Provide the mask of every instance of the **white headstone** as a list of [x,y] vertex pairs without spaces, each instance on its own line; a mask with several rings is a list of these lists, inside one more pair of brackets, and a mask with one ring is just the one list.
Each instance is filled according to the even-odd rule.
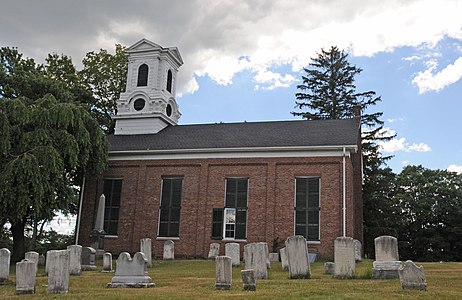
[[374,239],[375,249],[375,253],[376,257],[374,263],[373,261],[372,277],[378,279],[391,279],[399,277],[398,270],[401,266],[401,261],[399,261],[398,246],[398,242],[396,238],[391,236],[381,236]]
[[151,267],[152,265],[152,243],[150,238],[145,238],[140,240],[140,252],[143,252],[148,262],[148,267]]
[[39,261],[39,254],[37,252],[33,251],[30,251],[25,253],[25,259],[29,261],[31,261],[35,263],[35,275],[37,272]]
[[335,269],[335,263],[333,262],[326,262],[324,265],[324,274],[327,274],[334,275]]
[[334,259],[335,263],[334,272],[334,278],[354,278],[355,272],[355,252],[353,238],[349,237],[338,237],[334,242]]
[[244,246],[244,253],[245,269],[253,269],[255,274],[255,279],[268,279],[268,270],[267,266],[268,256],[265,245],[267,243],[251,243]]
[[[36,272],[36,262],[29,260],[25,259],[20,262],[16,262],[16,294],[35,294]],[[38,259],[38,253],[37,256]]]
[[232,280],[232,265],[231,258],[227,256],[217,256],[216,259],[216,281],[215,285],[216,289],[225,290],[227,290],[231,288]]
[[285,247],[280,249],[280,255],[282,267],[283,270],[288,270],[289,267],[288,262],[286,250],[286,248]]
[[119,256],[116,262],[116,269],[115,276],[112,278],[111,283],[108,283],[107,287],[114,288],[142,288],[155,287],[155,285],[152,281],[151,277],[147,274],[147,260],[142,252],[137,252],[132,259],[129,253],[123,251]]
[[103,256],[103,265],[102,272],[113,272],[112,263],[112,254],[108,252],[105,252]]
[[10,266],[10,261],[11,253],[7,248],[4,248],[0,249],[0,285],[6,284],[8,282],[9,278]]
[[355,259],[358,263],[358,261],[362,261],[362,245],[360,241],[356,239],[354,239],[354,243],[355,253]]
[[256,281],[253,269],[249,269],[247,270],[243,270],[241,271],[241,275],[243,283],[243,286],[244,290],[251,291],[256,291]]
[[163,257],[164,260],[174,260],[174,243],[172,240],[168,240],[164,242]]
[[231,258],[232,266],[239,266],[240,264],[240,244],[236,243],[226,243],[225,246],[225,256],[227,256]]
[[427,290],[426,278],[423,266],[417,267],[412,261],[408,260],[403,264],[403,266],[399,268],[399,276],[400,282],[402,289],[407,290]]
[[275,263],[279,262],[279,254],[277,253],[269,253],[269,257],[270,263]]
[[310,278],[311,276],[310,264],[308,258],[308,252],[306,242],[306,240],[303,236],[298,235],[294,236],[288,237],[285,243],[286,245],[286,251],[288,259],[289,269],[289,276],[291,279],[302,278]]
[[214,259],[219,255],[220,245],[219,243],[211,243],[210,246],[209,254],[208,255],[208,259]]
[[67,293],[69,289],[69,266],[70,254],[68,250],[51,250],[47,252],[48,268],[48,294],[56,294]]
[[84,271],[92,271],[96,270],[95,259],[96,255],[96,251],[94,248],[90,247],[82,247],[81,258],[81,269]]
[[67,247],[67,251],[68,249],[70,253],[70,275],[80,275],[81,273],[82,267],[81,262],[82,250],[82,246],[78,245],[71,245]]

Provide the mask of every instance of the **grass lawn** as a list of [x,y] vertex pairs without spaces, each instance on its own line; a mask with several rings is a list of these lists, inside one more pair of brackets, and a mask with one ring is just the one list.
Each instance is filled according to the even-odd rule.
[[101,267],[102,261],[98,261],[98,271],[84,271],[81,276],[70,276],[69,294],[60,295],[47,295],[47,280],[43,268],[39,268],[36,285],[36,295],[15,295],[15,267],[11,268],[10,283],[0,287],[0,299],[135,299],[180,299],[184,298],[205,299],[216,299],[231,298],[235,299],[252,298],[281,299],[298,299],[302,298],[317,299],[433,299],[462,299],[462,263],[416,263],[424,266],[427,278],[428,291],[401,291],[399,279],[391,280],[375,280],[369,279],[371,273],[372,261],[364,261],[357,264],[356,273],[357,279],[343,280],[333,279],[331,275],[323,275],[323,262],[317,262],[311,265],[312,279],[288,280],[288,272],[282,270],[280,264],[273,264],[269,272],[269,280],[257,280],[257,292],[243,291],[240,275],[241,268],[233,267],[233,282],[232,289],[227,291],[220,291],[215,289],[215,261],[197,260],[186,260],[164,261],[155,260],[152,267],[147,271],[157,286],[153,289],[112,289],[106,288],[106,284],[111,281],[113,273],[101,273]]

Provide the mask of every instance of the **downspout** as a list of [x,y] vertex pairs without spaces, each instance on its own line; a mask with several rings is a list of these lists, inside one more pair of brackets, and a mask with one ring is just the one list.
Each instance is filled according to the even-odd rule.
[[342,207],[343,233],[343,237],[346,237],[346,156],[345,147],[343,147],[343,168],[342,181],[343,189],[342,187],[343,192],[342,199]]
[[82,185],[80,193],[79,209],[78,211],[76,228],[75,233],[75,245],[78,245],[79,233],[81,216],[82,206],[84,193],[85,183],[85,174],[83,177]]

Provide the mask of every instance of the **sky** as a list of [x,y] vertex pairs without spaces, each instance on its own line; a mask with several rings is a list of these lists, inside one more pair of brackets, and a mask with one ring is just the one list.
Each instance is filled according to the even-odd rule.
[[383,154],[394,156],[387,164],[398,174],[405,165],[420,165],[433,169],[446,169],[462,173],[462,0],[456,1],[330,0],[254,1],[226,0],[168,0],[139,0],[131,1],[111,0],[89,1],[55,0],[28,1],[22,0],[0,0],[0,46],[15,46],[27,57],[42,63],[49,52],[70,55],[78,68],[87,52],[105,49],[114,53],[116,43],[129,47],[143,37],[164,47],[178,47],[184,61],[178,73],[177,98],[181,113],[180,124],[190,124],[224,122],[295,120],[290,112],[295,110],[295,94],[304,69],[321,50],[336,46],[348,52],[348,61],[363,70],[356,78],[357,91],[375,91],[383,100],[377,105],[370,108],[369,112],[383,111],[384,130],[397,135],[394,139],[381,145]]

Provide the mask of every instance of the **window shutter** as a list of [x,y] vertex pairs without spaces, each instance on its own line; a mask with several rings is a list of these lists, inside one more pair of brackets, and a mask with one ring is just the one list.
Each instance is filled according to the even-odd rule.
[[211,239],[218,240],[224,239],[223,238],[223,221],[224,209],[222,208],[213,208],[212,219],[212,234]]
[[237,209],[236,216],[235,238],[236,239],[246,239],[246,228],[247,210],[245,209]]

